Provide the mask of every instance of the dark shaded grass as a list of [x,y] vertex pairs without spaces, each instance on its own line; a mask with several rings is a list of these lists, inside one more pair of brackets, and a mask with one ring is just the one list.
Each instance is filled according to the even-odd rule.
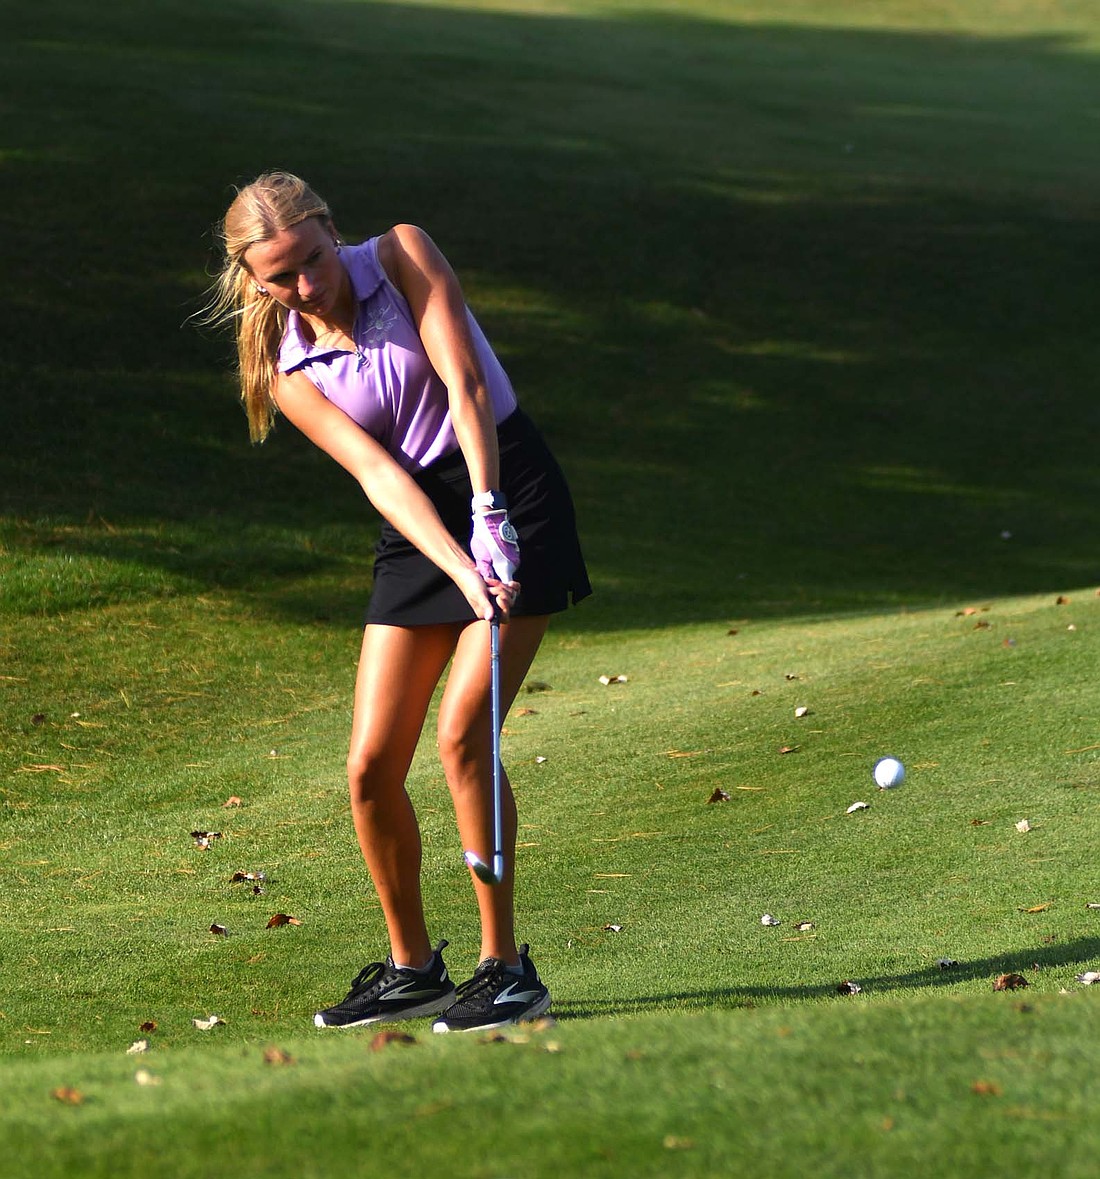
[[[9,147],[0,179],[9,248],[4,381],[12,439],[2,478],[10,552],[91,554],[160,571],[134,577],[136,596],[174,586],[253,584],[274,612],[316,613],[279,583],[289,574],[331,572],[348,587],[330,603],[342,618],[358,616],[374,523],[349,482],[284,429],[259,453],[249,451],[222,367],[226,349],[187,328],[228,186],[274,164],[302,170],[330,197],[350,238],[371,233],[398,219],[423,222],[452,256],[531,410],[544,424],[573,479],[601,595],[566,626],[640,625],[752,614],[816,613],[1055,588],[1095,579],[1094,340],[1087,314],[1096,232],[1091,110],[1097,66],[1068,36],[966,36],[727,24],[665,15],[607,20],[352,4],[182,6],[97,11],[51,2],[32,11],[5,55]],[[59,305],[66,310],[61,346],[27,348],[25,327]],[[328,527],[331,540],[303,558],[298,542]],[[150,520],[186,526],[178,538],[150,535]]]

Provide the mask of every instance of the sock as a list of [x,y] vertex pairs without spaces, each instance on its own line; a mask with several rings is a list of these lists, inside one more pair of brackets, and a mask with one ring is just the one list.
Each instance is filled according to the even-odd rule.
[[416,974],[427,974],[431,969],[434,962],[434,952],[428,962],[424,967],[416,968],[393,961],[394,968],[400,970]]

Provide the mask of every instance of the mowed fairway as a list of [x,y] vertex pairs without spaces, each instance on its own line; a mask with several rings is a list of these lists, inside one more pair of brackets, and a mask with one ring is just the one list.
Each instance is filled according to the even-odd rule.
[[[1100,16],[1085,2],[506,3],[226,2],[80,4],[49,0],[24,12],[0,48],[4,448],[0,449],[0,1053],[4,1176],[350,1176],[377,1171],[471,1176],[1088,1175],[1100,1151],[1100,991],[1077,978],[1100,969],[1100,686],[1095,280],[1100,182]],[[310,1017],[385,949],[382,919],[353,840],[341,764],[377,521],[350,481],[286,427],[252,450],[227,372],[227,344],[188,325],[215,260],[210,231],[236,184],[270,166],[301,171],[330,201],[349,240],[406,219],[426,226],[456,265],[474,308],[572,479],[597,595],[554,625],[502,739],[520,804],[521,932],[554,994],[557,1022],[494,1037],[442,1037],[413,1022],[406,1040],[315,1031]],[[478,928],[429,728],[409,782],[424,828],[426,905],[458,977],[475,966]],[[887,753],[909,769],[901,789],[877,791],[870,770]]]

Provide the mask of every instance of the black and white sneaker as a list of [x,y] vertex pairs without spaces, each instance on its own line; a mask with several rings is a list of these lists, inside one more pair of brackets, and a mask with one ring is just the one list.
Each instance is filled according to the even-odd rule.
[[353,980],[350,991],[342,1002],[314,1014],[314,1024],[320,1028],[329,1027],[348,1028],[386,1021],[393,1021],[437,1014],[447,1008],[455,999],[456,989],[448,974],[441,953],[448,943],[444,940],[435,945],[429,966],[421,970],[395,966],[392,959],[367,965]]
[[547,1012],[551,1003],[550,993],[540,979],[528,956],[529,947],[525,944],[518,948],[522,973],[513,973],[503,961],[489,957],[480,963],[472,978],[458,986],[455,1001],[433,1025],[433,1032],[442,1033],[487,1030],[535,1019]]

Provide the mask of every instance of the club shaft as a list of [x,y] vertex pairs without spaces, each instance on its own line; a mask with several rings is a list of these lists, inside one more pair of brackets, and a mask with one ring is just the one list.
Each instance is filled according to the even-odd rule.
[[493,873],[499,879],[503,874],[502,772],[500,750],[501,716],[500,633],[500,620],[495,615],[490,623],[490,702],[491,706],[493,839]]

